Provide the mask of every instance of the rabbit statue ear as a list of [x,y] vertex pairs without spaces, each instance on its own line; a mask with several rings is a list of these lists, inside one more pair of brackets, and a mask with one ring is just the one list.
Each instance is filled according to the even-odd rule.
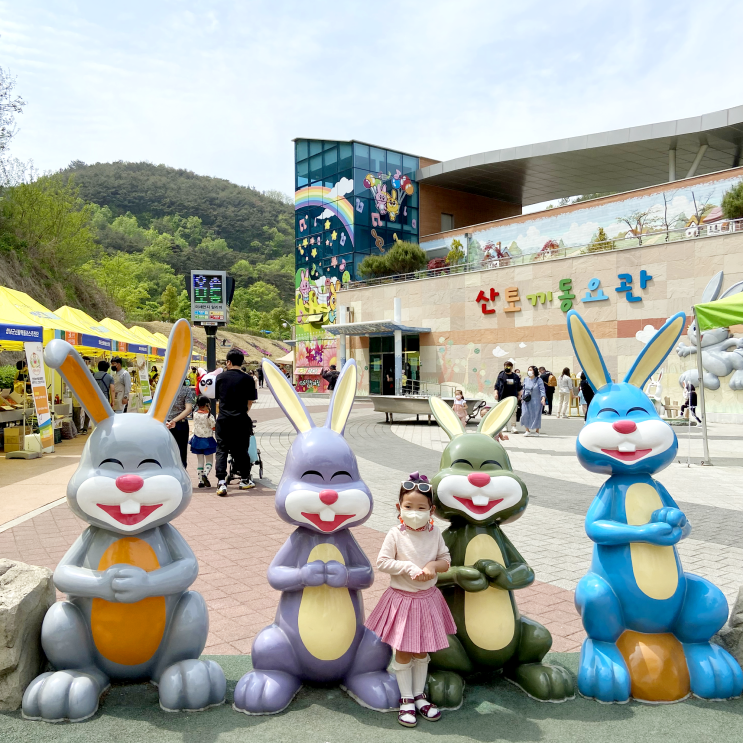
[[160,422],[164,422],[182,385],[189,368],[192,356],[192,336],[189,322],[183,318],[176,322],[171,331],[167,346],[166,354],[156,392],[148,414]]
[[725,291],[723,293],[720,297],[720,299],[723,299],[743,291],[743,281],[736,283],[729,288]]
[[262,367],[267,384],[279,406],[290,421],[298,433],[306,432],[315,426],[304,404],[281,370],[269,360],[264,358],[262,362]]
[[505,398],[489,411],[486,416],[482,419],[478,427],[478,433],[483,433],[490,436],[496,436],[507,424],[517,406],[518,402],[516,396],[510,396]]
[[326,426],[342,435],[355,398],[357,379],[357,369],[355,360],[348,360],[345,364],[335,386],[327,415]]
[[58,370],[68,386],[71,388],[85,410],[97,425],[114,414],[109,402],[103,394],[99,386],[87,368],[78,352],[68,342],[56,339],[49,342],[44,352],[44,361],[48,367]]
[[671,350],[675,347],[684,328],[686,321],[686,316],[682,311],[669,318],[646,345],[626,375],[624,381],[642,389],[647,381],[663,362]]
[[430,397],[429,402],[433,414],[440,426],[447,434],[450,439],[454,438],[465,433],[462,423],[450,406],[439,397]]
[[714,275],[705,288],[701,298],[700,303],[704,303],[716,300],[719,296],[724,276],[723,271],[720,271]]
[[570,339],[575,353],[591,387],[596,391],[612,381],[596,342],[586,323],[576,311],[570,310],[567,315],[567,322]]

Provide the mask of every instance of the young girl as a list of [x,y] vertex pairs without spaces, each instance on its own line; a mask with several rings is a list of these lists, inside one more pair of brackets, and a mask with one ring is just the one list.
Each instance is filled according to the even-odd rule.
[[467,424],[467,406],[462,390],[456,390],[453,406],[453,409],[465,428]]
[[437,574],[449,570],[451,558],[440,531],[434,524],[431,486],[426,477],[416,472],[401,484],[397,509],[401,523],[388,532],[377,560],[377,568],[391,575],[390,584],[365,624],[396,651],[393,663],[401,696],[398,722],[411,728],[417,724],[416,711],[426,720],[435,721],[440,718],[439,708],[427,701],[424,692],[429,660],[428,653],[449,647],[447,635],[456,633],[456,625],[443,596],[436,586]]
[[191,439],[191,452],[197,454],[197,471],[199,479],[198,488],[211,487],[208,476],[213,466],[214,456],[217,446],[214,436],[215,420],[210,410],[210,400],[203,395],[197,398],[197,410],[193,416],[193,435]]

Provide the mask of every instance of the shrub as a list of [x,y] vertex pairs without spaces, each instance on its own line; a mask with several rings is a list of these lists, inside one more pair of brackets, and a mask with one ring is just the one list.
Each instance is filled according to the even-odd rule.
[[449,251],[446,258],[446,264],[450,266],[456,265],[460,263],[465,259],[465,255],[461,241],[453,239]]
[[418,245],[402,241],[398,241],[386,254],[378,256],[367,256],[359,266],[359,274],[365,278],[374,278],[414,272],[424,268],[427,263],[426,254]]
[[738,219],[743,218],[743,180],[725,193],[722,200],[722,211],[725,218],[730,219]]
[[0,389],[13,389],[15,377],[17,370],[15,366],[11,365],[0,366]]
[[609,239],[602,227],[599,227],[598,232],[587,248],[588,253],[609,250],[613,250],[615,247],[615,241]]

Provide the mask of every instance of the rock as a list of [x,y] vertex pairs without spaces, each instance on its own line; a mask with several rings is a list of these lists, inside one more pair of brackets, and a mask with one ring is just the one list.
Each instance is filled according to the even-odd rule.
[[712,639],[713,642],[723,647],[735,657],[739,664],[743,665],[743,585],[739,590],[736,601],[731,611],[728,622],[721,629]]
[[6,559],[0,559],[0,710],[14,710],[20,707],[25,688],[44,668],[46,661],[41,645],[40,636],[42,622],[47,610],[56,599],[51,570]]

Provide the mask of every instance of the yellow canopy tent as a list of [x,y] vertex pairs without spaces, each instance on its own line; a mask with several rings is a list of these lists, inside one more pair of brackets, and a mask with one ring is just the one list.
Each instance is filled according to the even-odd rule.
[[131,334],[135,335],[145,342],[151,347],[152,351],[151,355],[155,358],[164,358],[167,343],[161,343],[161,341],[151,333],[141,326],[133,326],[128,329]]
[[41,304],[25,293],[0,286],[0,322],[21,323],[27,325],[41,325],[44,329],[44,343],[55,337],[63,337],[80,351],[95,350],[111,350],[111,341],[107,336],[94,332],[72,320],[64,319]]
[[56,314],[66,320],[71,321],[88,328],[88,332],[104,335],[114,341],[126,343],[127,339],[119,336],[116,332],[111,329],[104,326],[82,310],[64,305],[56,310]]
[[[118,343],[118,351],[121,353],[150,355],[150,351],[149,344],[133,333],[120,322],[111,318],[105,318],[99,322],[103,326],[116,333],[120,338],[125,339]],[[123,342],[126,346],[122,347]]]

